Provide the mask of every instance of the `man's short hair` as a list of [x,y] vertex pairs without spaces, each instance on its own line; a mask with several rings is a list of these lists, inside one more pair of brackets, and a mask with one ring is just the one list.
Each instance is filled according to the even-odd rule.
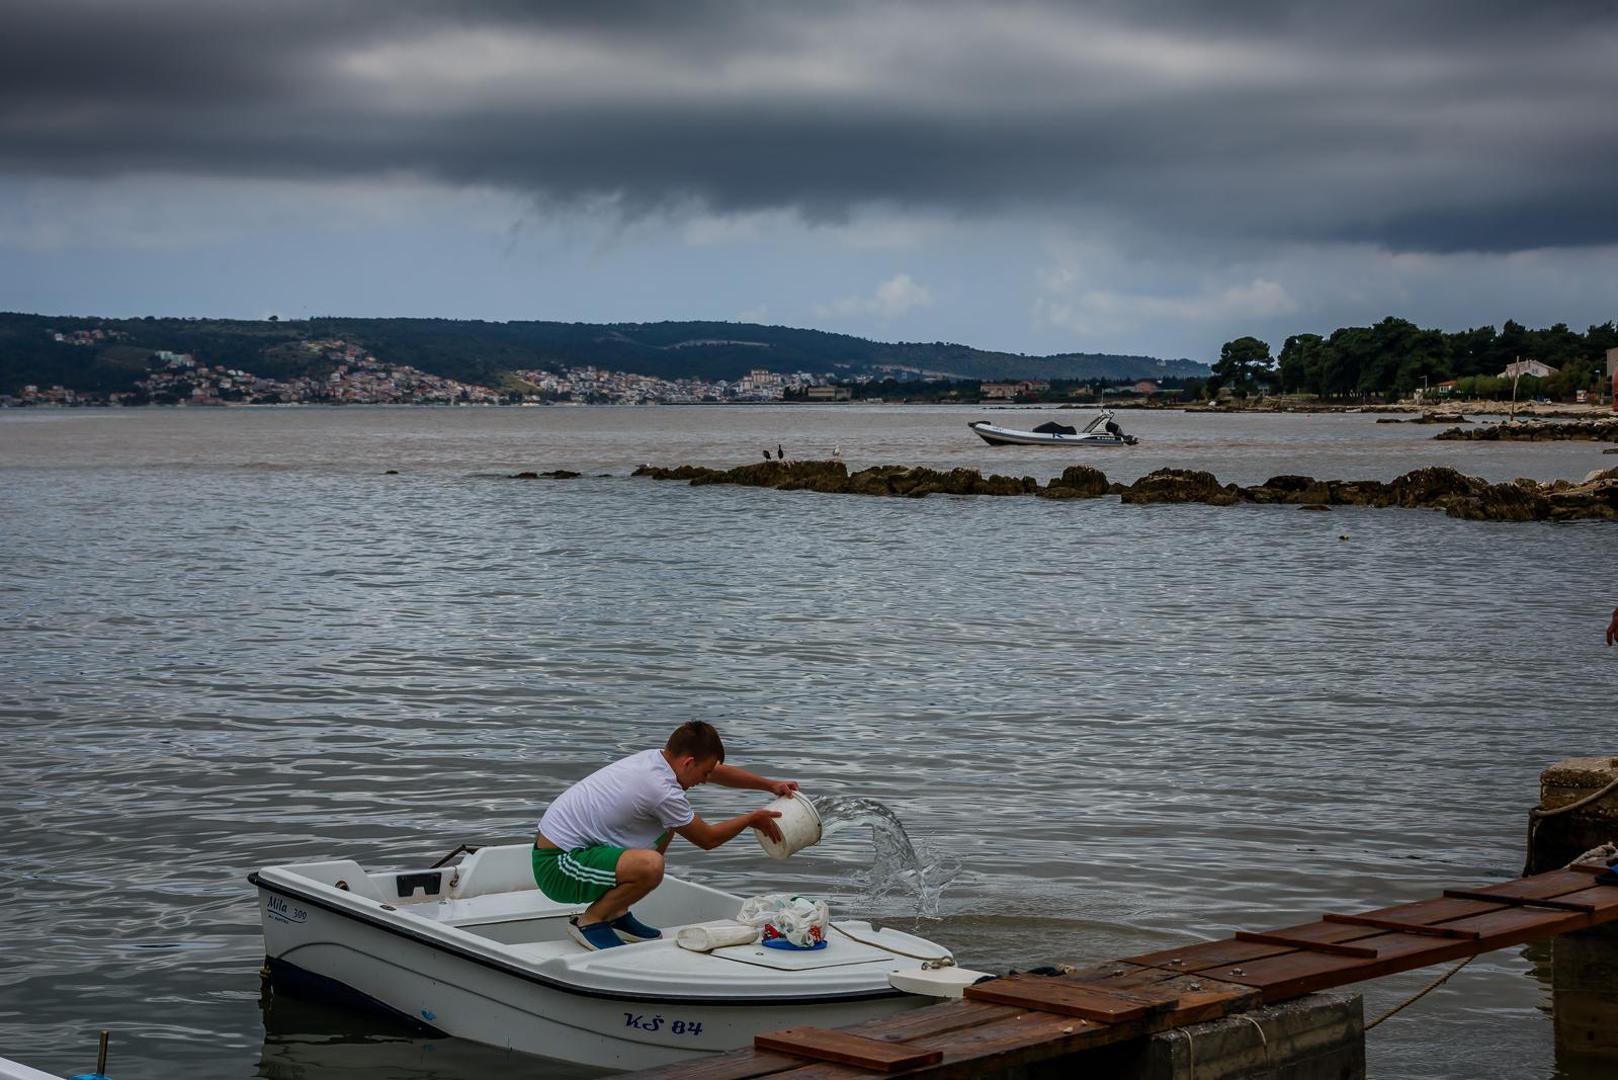
[[725,749],[717,731],[712,725],[702,721],[690,721],[683,724],[672,733],[667,742],[665,749],[674,759],[690,755],[700,762],[713,758],[722,763],[725,757]]

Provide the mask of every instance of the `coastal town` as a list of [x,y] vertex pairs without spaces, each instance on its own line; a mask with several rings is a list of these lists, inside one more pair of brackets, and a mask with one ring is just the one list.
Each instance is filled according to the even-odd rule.
[[[386,362],[348,340],[330,339],[299,342],[304,365],[319,373],[275,379],[187,353],[156,349],[141,357],[148,369],[131,390],[98,394],[57,385],[24,385],[17,394],[0,395],[0,407],[67,407],[161,405],[212,406],[324,404],[351,405],[511,405],[572,404],[641,405],[780,401],[792,394],[805,399],[848,400],[846,388],[830,386],[827,375],[804,372],[783,374],[758,368],[735,380],[668,379],[593,366],[519,369],[497,389],[432,374],[409,365]],[[52,333],[54,342],[98,349],[116,346],[121,335],[114,331],[96,329]]]

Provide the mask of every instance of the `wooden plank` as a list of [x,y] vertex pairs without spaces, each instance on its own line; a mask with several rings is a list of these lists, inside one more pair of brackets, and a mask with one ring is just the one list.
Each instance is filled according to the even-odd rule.
[[1007,1006],[963,1000],[951,1000],[863,1022],[841,1029],[873,1037],[904,1041],[948,1032],[1010,1017],[1017,1012]]
[[943,1057],[942,1051],[874,1038],[834,1029],[804,1026],[757,1035],[753,1041],[756,1049],[855,1066],[872,1071],[895,1072],[937,1064]]
[[1267,956],[1278,955],[1288,950],[1280,947],[1238,942],[1230,939],[1205,942],[1128,957],[1121,962],[1134,965],[1154,967],[1180,974],[1210,970],[1218,967],[1244,963]]
[[1618,889],[1604,884],[1593,884],[1583,890],[1561,895],[1557,899],[1567,901],[1588,901],[1595,909],[1591,912],[1592,926],[1618,919]]
[[965,987],[966,1000],[987,1002],[1107,1023],[1123,1023],[1168,1010],[1170,1003],[1165,1001],[1151,1003],[1052,977],[1017,975]]
[[1554,897],[1531,897],[1489,892],[1480,890],[1466,890],[1444,889],[1443,895],[1450,898],[1475,900],[1513,906],[1522,906],[1591,913],[1597,909],[1598,905],[1594,903],[1581,901],[1569,901]]
[[1339,956],[1363,959],[1376,959],[1378,950],[1371,947],[1347,945],[1274,933],[1258,933],[1239,931],[1234,934],[1235,940],[1251,943],[1275,945],[1287,948]]
[[1473,945],[1473,952],[1483,952],[1507,947],[1540,937],[1548,937],[1594,926],[1591,914],[1579,912],[1527,907],[1505,907],[1460,920],[1456,925],[1469,929],[1479,930],[1481,936]]
[[[952,1000],[862,1022],[839,1030],[899,1042],[919,1037],[940,1034],[1016,1015],[1017,1011],[1004,1006]],[[743,1049],[674,1066],[669,1066],[631,1075],[623,1080],[656,1077],[660,1080],[748,1080],[802,1067],[804,1059],[759,1051],[749,1047]]]
[[[1147,1035],[1189,1023],[1221,1016],[1257,1003],[1258,995],[1248,987],[1236,987],[1191,977],[1172,976],[1162,984],[1176,983],[1182,1001],[1197,996],[1188,985],[1202,985],[1210,996],[1221,995],[1228,999],[1228,1007],[1199,1011],[1193,1019],[1183,1018],[1191,1014],[1166,1011],[1120,1024],[1103,1024],[1036,1011],[1013,1013],[1007,1019],[917,1041],[912,1044],[940,1049],[944,1054],[943,1062],[911,1074],[934,1080],[976,1080],[987,1073],[998,1072]],[[858,1074],[832,1065],[815,1065],[784,1073],[773,1080],[855,1080]]]
[[1195,1023],[1260,1004],[1259,994],[1251,988],[1198,975],[1187,975],[1169,970],[1121,963],[1114,963],[1082,969],[1061,977],[1064,981],[1103,993],[1125,997],[1143,1004],[1165,1004],[1169,1007],[1161,1016],[1175,1024]]
[[1370,927],[1406,934],[1473,940],[1479,936],[1477,931],[1460,929],[1449,926],[1417,923],[1368,915],[1327,913],[1322,916],[1323,921],[1348,925]]
[[[1573,872],[1583,873],[1593,875],[1601,875],[1611,872],[1618,874],[1618,867],[1595,863],[1576,863],[1566,868]],[[1615,884],[1613,881],[1606,884]]]
[[1562,870],[1511,880],[1477,890],[1490,897],[1509,896],[1532,898],[1554,898],[1569,892],[1581,891],[1592,887],[1588,876],[1577,871]]
[[[1320,922],[1145,954],[1060,977],[1019,976],[981,985],[1020,993],[1013,1005],[980,1000],[949,1002],[861,1024],[847,1031],[894,1052],[939,1051],[939,1063],[910,1070],[933,1080],[964,1080],[1207,1019],[1318,990],[1434,964],[1618,920],[1618,888],[1590,880],[1608,867],[1584,865],[1473,890],[1447,890],[1443,896],[1352,915],[1327,914]],[[766,1076],[778,1080],[852,1080],[862,1073],[828,1059],[809,1064],[785,1055],[748,1050],[655,1073],[684,1080],[742,1080]],[[1109,1023],[1044,1011],[1058,1001],[1085,1003],[1110,1016],[1132,1018]],[[1038,1004],[1024,994],[1037,987]]]
[[1297,953],[1260,959],[1229,968],[1213,969],[1209,975],[1260,989],[1266,1004],[1342,985],[1441,963],[1590,925],[1589,914],[1538,909],[1497,907],[1459,923],[1460,928],[1480,931],[1477,940],[1437,939],[1390,933],[1378,939],[1378,959],[1363,960]]

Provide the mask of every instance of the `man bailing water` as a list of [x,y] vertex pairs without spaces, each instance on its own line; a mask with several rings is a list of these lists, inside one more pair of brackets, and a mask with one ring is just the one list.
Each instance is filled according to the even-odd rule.
[[629,908],[655,890],[664,877],[664,854],[675,832],[706,851],[723,845],[751,826],[780,841],[775,811],[760,809],[712,825],[694,813],[685,792],[710,780],[722,786],[788,795],[799,787],[795,781],[774,781],[724,763],[725,749],[713,725],[693,720],[675,729],[663,749],[649,749],[614,762],[572,785],[552,802],[540,819],[532,857],[535,881],[548,899],[567,904],[590,903],[584,913],[569,920],[568,933],[587,948],[600,949],[661,937],[661,931],[637,921]]

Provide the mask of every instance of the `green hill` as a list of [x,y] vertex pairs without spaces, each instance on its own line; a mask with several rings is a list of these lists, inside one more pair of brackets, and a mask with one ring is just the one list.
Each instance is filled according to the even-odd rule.
[[[0,313],[0,393],[17,393],[23,385],[62,385],[76,390],[101,393],[130,389],[150,356],[158,350],[193,354],[200,363],[236,368],[261,376],[282,378],[319,372],[326,360],[300,342],[341,338],[360,346],[383,360],[469,383],[495,387],[512,370],[593,366],[667,378],[736,379],[752,369],[857,375],[927,374],[980,379],[1117,379],[1207,376],[1208,366],[1187,360],[1159,360],[1153,357],[1082,353],[1036,356],[981,350],[950,343],[886,343],[821,331],[740,323],[695,321],[607,324],[526,321],[496,322],[436,319],[323,317],[297,321],[254,321],[151,317],[127,319]],[[75,345],[73,335],[92,339]]]

